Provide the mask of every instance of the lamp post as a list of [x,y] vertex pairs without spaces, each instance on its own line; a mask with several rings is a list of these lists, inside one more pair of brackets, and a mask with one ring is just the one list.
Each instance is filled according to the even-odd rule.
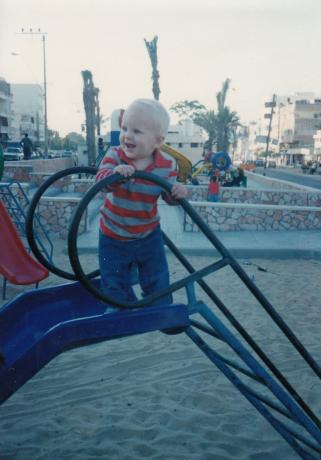
[[46,54],[45,41],[45,37],[47,34],[46,32],[42,32],[39,28],[36,32],[31,29],[29,29],[29,31],[22,29],[20,34],[27,35],[42,35],[43,51],[43,75],[44,97],[44,154],[45,158],[48,158],[48,134],[47,111],[47,89],[46,68]]
[[264,170],[263,174],[265,177],[266,173],[267,163],[267,159],[269,148],[270,139],[272,124],[272,120],[274,112],[274,108],[276,105],[276,95],[274,94],[273,93],[272,102],[266,102],[265,105],[266,108],[271,108],[271,112],[269,114],[265,114],[264,117],[265,118],[269,119],[269,123],[268,132],[266,140],[265,159],[264,166]]

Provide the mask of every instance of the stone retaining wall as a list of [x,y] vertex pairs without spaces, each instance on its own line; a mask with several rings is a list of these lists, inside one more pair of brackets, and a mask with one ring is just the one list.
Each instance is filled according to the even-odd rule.
[[[70,224],[73,215],[81,199],[77,198],[46,197],[42,197],[38,206],[37,210],[40,216],[42,223],[51,236],[53,234],[63,239],[67,238]],[[79,226],[79,230],[78,234],[80,234],[87,231],[88,227],[88,213],[86,209]]]
[[75,159],[71,157],[65,157],[67,158],[46,159],[22,160],[18,162],[5,162],[4,168],[4,172],[2,180],[7,181],[30,182],[30,174],[34,172],[38,172],[45,173],[49,175],[61,170],[71,167],[75,165]]
[[[221,186],[219,195],[221,203],[264,204],[285,205],[296,206],[321,206],[321,191],[315,191],[315,189],[303,190],[287,190],[265,189],[267,190],[233,187],[225,188]],[[207,201],[207,186],[187,186],[188,190],[188,199],[192,201]]]
[[[94,184],[94,179],[85,178],[77,179],[69,175],[62,178],[55,182],[55,183],[51,185],[63,192],[85,192]],[[49,173],[38,172],[34,172],[30,174],[30,182],[33,186],[38,187],[42,185],[44,181],[48,179],[52,175]]]
[[[238,231],[251,230],[255,231],[276,230],[310,230],[321,229],[321,208],[315,207],[306,207],[282,206],[228,203],[191,202],[191,204],[213,231]],[[191,232],[195,232],[199,231],[197,226],[190,218],[184,211],[184,231]]]

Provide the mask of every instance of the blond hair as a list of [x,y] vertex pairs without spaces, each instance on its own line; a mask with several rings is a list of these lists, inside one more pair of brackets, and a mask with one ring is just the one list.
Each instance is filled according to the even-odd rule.
[[167,111],[163,105],[159,102],[155,100],[151,99],[141,99],[143,98],[135,100],[128,106],[126,110],[134,106],[148,111],[153,117],[158,126],[161,135],[165,138],[168,132],[169,125],[170,121],[170,117]]

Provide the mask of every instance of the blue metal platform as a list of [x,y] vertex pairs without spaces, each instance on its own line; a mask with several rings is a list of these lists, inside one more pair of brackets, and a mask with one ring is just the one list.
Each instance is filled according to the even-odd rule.
[[17,297],[12,301],[7,303],[0,311],[0,404],[4,401],[53,358],[65,350],[100,341],[158,330],[177,329],[184,329],[190,324],[186,305],[173,305],[161,307],[151,307],[135,310],[126,310],[105,314],[106,305],[96,299],[78,283],[70,283],[64,285],[48,288],[32,290]]

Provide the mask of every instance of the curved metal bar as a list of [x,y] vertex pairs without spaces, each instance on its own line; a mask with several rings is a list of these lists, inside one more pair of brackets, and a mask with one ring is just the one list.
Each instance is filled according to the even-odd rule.
[[[44,266],[51,272],[63,278],[70,280],[77,280],[76,276],[72,273],[63,270],[57,267],[45,257],[39,248],[33,230],[33,224],[36,208],[41,198],[47,189],[56,181],[66,176],[73,174],[79,174],[83,173],[95,175],[98,168],[81,166],[79,167],[73,167],[58,172],[49,177],[38,189],[35,193],[30,203],[26,217],[25,227],[27,239],[30,247],[34,255],[40,263]],[[86,276],[93,278],[99,275],[99,270],[96,270]]]
[[[203,221],[195,210],[186,199],[177,200],[183,208],[221,255],[229,264],[242,280],[251,292],[289,340],[319,378],[321,378],[321,369],[319,365],[313,358],[282,318],[263,294],[216,236],[207,224]],[[87,199],[88,196],[92,197],[104,187],[124,179],[121,175],[115,174],[98,182],[88,191],[83,200]],[[134,173],[133,178],[138,178],[153,182],[160,186],[169,193],[171,192],[171,185],[161,178],[153,174],[139,171]],[[74,229],[77,230],[78,224],[76,225],[75,219],[80,221],[80,210],[83,210],[81,202],[77,210],[72,224]],[[75,257],[72,263],[73,268],[77,274],[75,268],[79,271],[79,275],[82,276],[80,268]],[[72,244],[72,235],[69,231],[68,240],[71,248],[76,243]],[[76,255],[76,251],[74,247],[69,256]]]
[[[177,200],[183,208],[221,255],[224,261],[227,261],[231,267],[239,276],[254,296],[278,326],[288,339],[320,379],[321,377],[321,369],[318,363],[317,363],[267,299],[229,252],[204,221],[200,217],[188,201],[184,199]],[[79,221],[84,208],[82,206],[82,200],[77,210],[72,223],[68,237],[69,246],[71,250],[69,253],[70,260],[72,258],[71,264],[76,274],[82,276],[82,271],[79,266],[76,256],[75,240],[73,243],[71,228],[76,231],[78,227],[77,220]],[[93,198],[102,188],[125,179],[118,174],[114,174],[98,182],[89,190],[83,199],[89,203],[88,197]],[[137,178],[146,180],[157,184],[170,194],[172,186],[167,182],[156,175],[140,171],[136,171],[131,178]]]
[[[117,173],[103,179],[92,186],[81,201],[73,217],[68,235],[68,247],[70,262],[78,280],[84,285],[84,287],[101,300],[108,304],[116,306],[125,309],[130,309],[142,307],[146,307],[154,301],[167,294],[175,291],[183,287],[190,282],[196,281],[218,269],[224,267],[227,263],[225,258],[188,276],[183,279],[172,284],[167,288],[146,297],[142,300],[130,303],[123,303],[107,296],[100,290],[95,287],[88,279],[81,266],[78,255],[77,246],[77,235],[80,222],[83,214],[91,199],[102,190],[118,182],[126,180],[124,177]],[[171,190],[171,185],[159,177],[149,173],[139,172],[135,172],[129,179],[139,178],[153,182],[159,185],[169,193]]]

